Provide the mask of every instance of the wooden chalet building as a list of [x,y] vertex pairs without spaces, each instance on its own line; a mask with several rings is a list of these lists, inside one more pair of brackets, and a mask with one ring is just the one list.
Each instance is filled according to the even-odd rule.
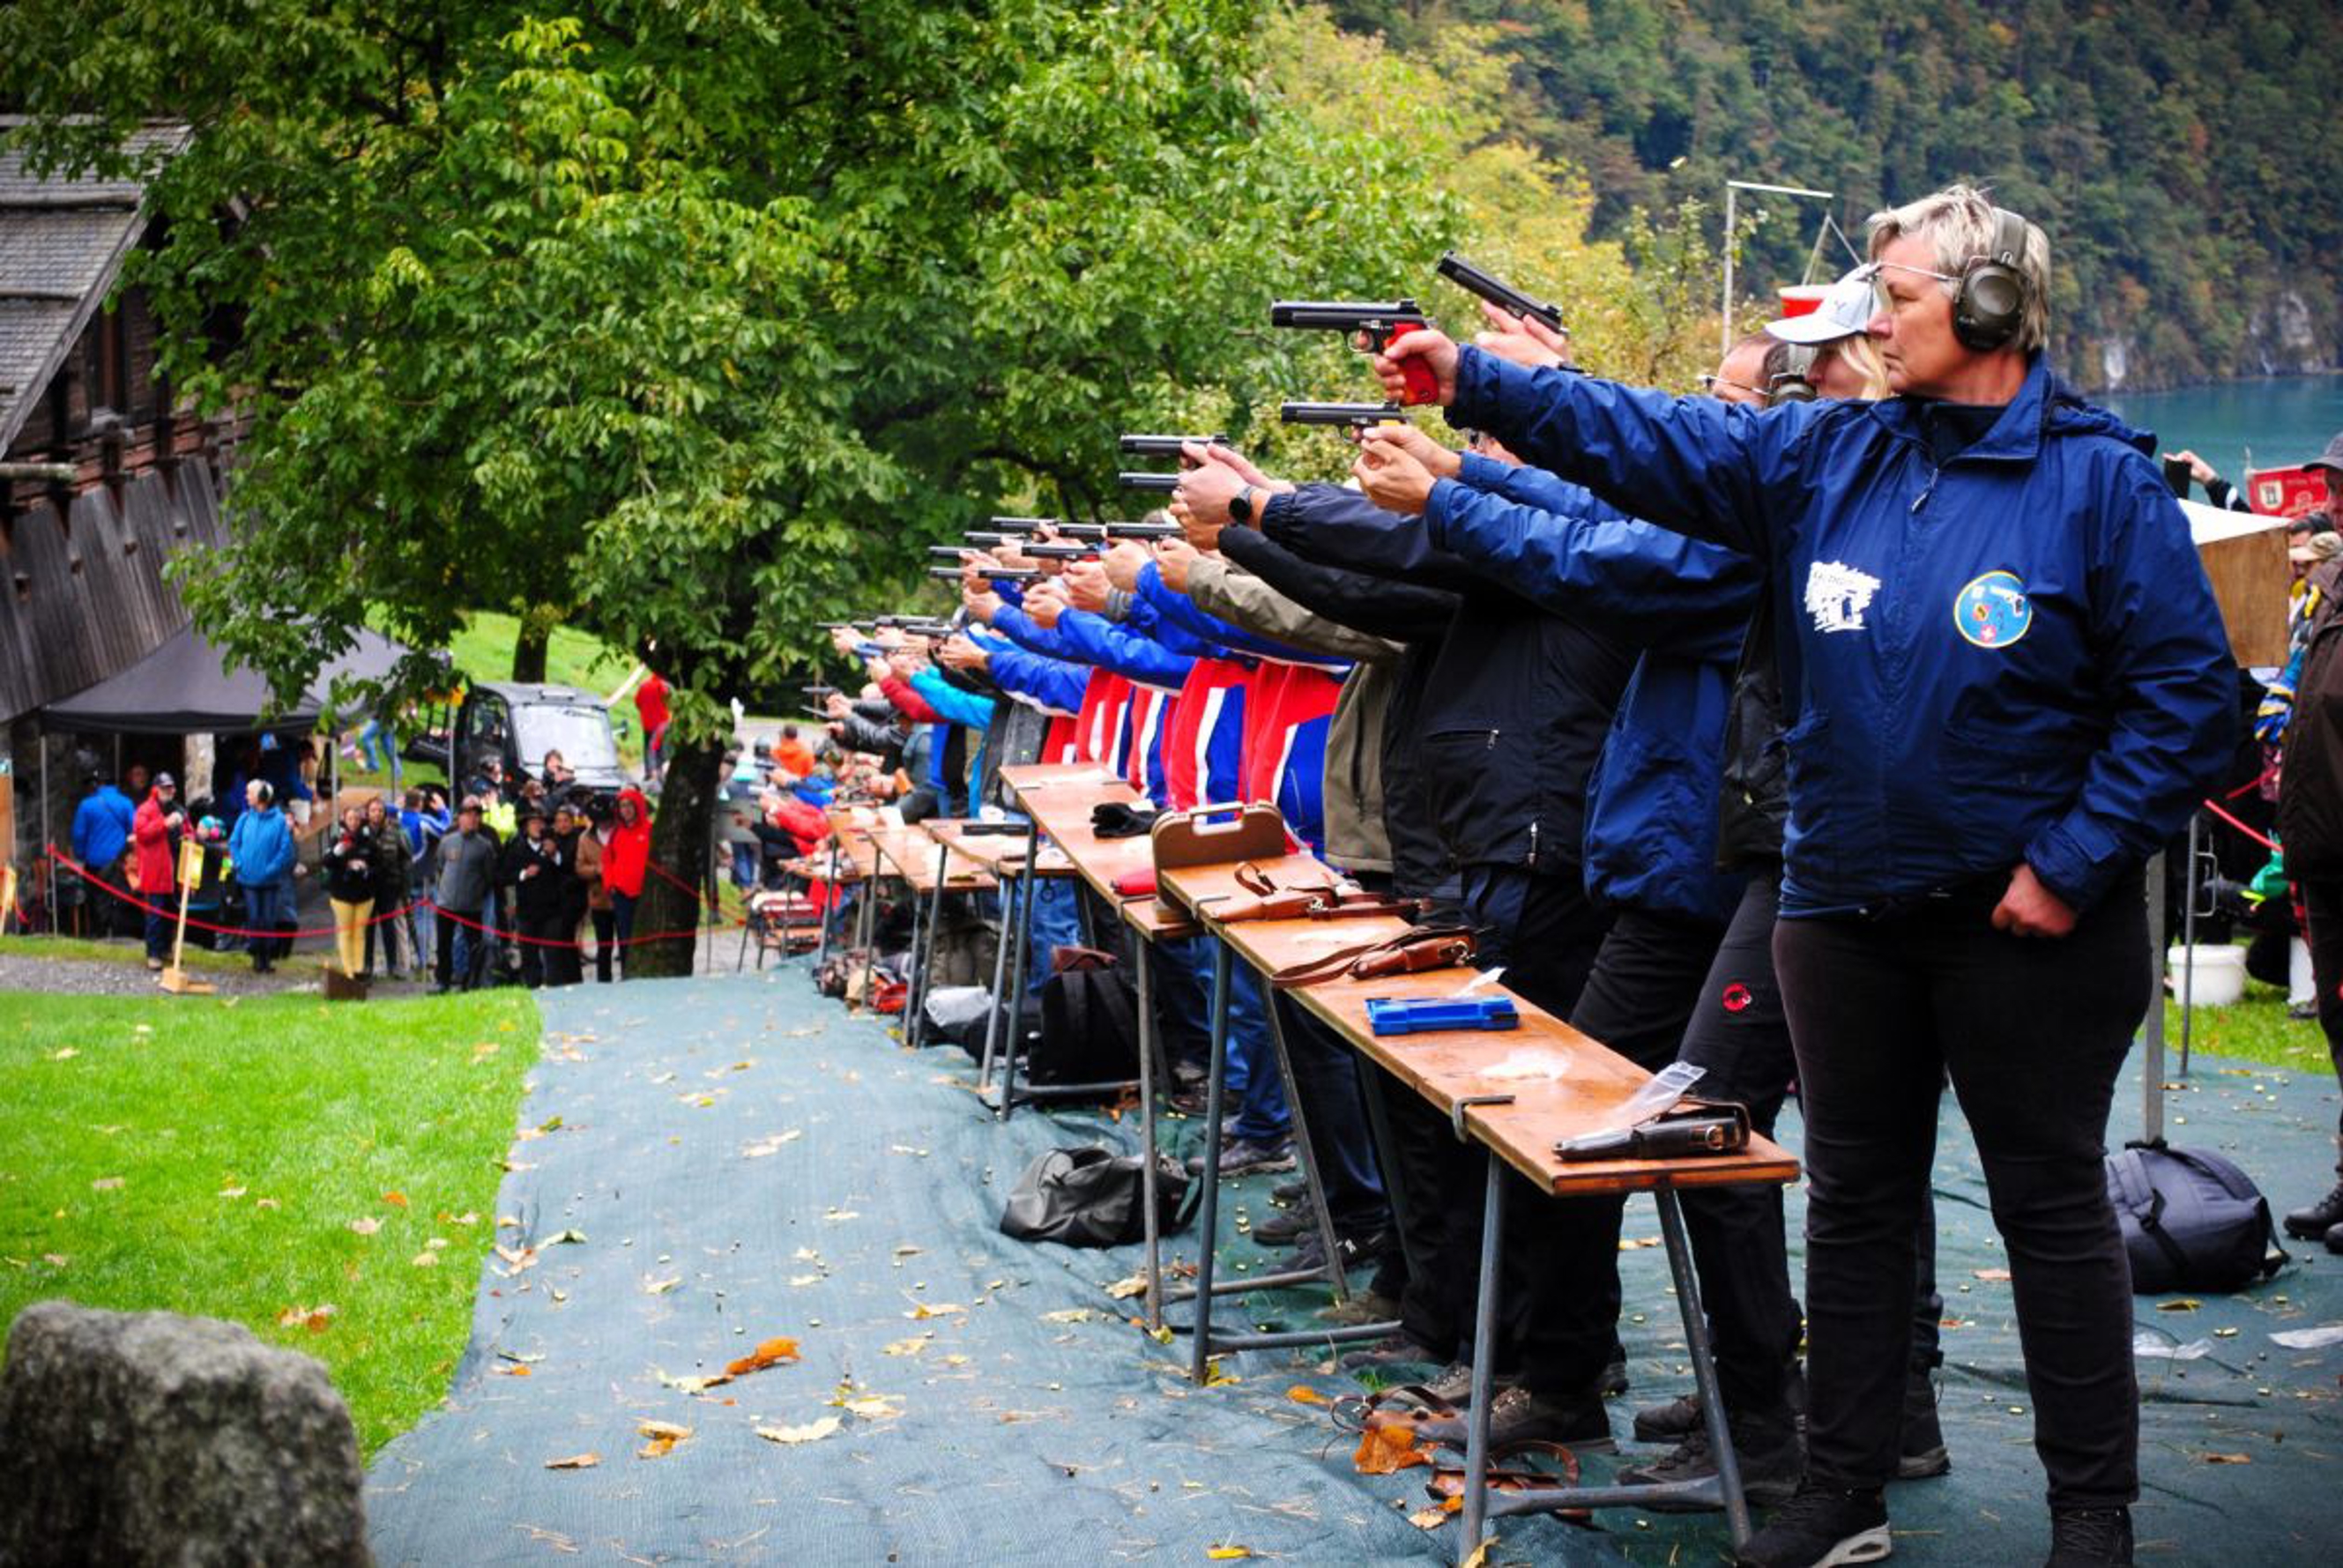
[[[43,739],[34,717],[42,708],[113,676],[143,658],[187,625],[189,616],[163,568],[180,551],[216,546],[226,538],[220,496],[234,427],[186,417],[156,371],[154,321],[142,290],[116,286],[133,249],[154,241],[140,185],[131,180],[36,178],[15,152],[0,150],[0,770],[14,774],[15,841],[0,848],[29,884],[45,837],[64,842],[80,781],[71,759],[89,739]],[[118,758],[119,738],[96,748],[107,765],[136,759],[184,772],[176,740],[153,756],[151,739]],[[176,151],[184,130],[156,126],[139,134],[142,146]],[[42,746],[48,748],[48,824],[35,822]]]

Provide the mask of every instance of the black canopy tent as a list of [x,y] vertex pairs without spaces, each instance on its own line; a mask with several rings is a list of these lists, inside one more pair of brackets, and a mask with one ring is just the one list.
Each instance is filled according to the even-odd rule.
[[44,729],[65,733],[176,734],[236,731],[305,732],[316,726],[336,678],[367,679],[385,678],[407,650],[371,631],[360,630],[356,647],[328,666],[297,703],[273,712],[266,678],[231,658],[189,627],[172,637],[145,658],[111,678],[39,710]]

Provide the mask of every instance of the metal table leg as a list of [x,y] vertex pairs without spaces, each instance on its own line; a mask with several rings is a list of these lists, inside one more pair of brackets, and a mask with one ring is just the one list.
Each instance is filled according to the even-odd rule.
[[1205,1135],[1200,1179],[1203,1183],[1198,1211],[1198,1265],[1195,1326],[1191,1362],[1191,1380],[1200,1386],[1206,1382],[1212,1349],[1210,1333],[1218,1215],[1217,1186],[1220,1163],[1220,1141],[1224,1108],[1229,1001],[1228,991],[1230,956],[1225,943],[1214,942]]
[[1459,1547],[1460,1563],[1479,1544],[1487,1517],[1549,1512],[1567,1508],[1654,1507],[1673,1503],[1723,1508],[1736,1553],[1750,1539],[1750,1520],[1719,1386],[1677,1194],[1664,1187],[1654,1192],[1706,1430],[1717,1473],[1704,1480],[1671,1483],[1542,1488],[1488,1496],[1486,1490],[1487,1369],[1493,1361],[1498,1226],[1502,1216],[1502,1162],[1493,1150],[1490,1155],[1491,1190],[1486,1211],[1474,1356],[1474,1387],[1468,1425],[1467,1485],[1463,1505],[1464,1531]]
[[1721,1394],[1699,1291],[1677,1193],[1670,1187],[1657,1188],[1654,1195],[1712,1452],[1718,1471],[1716,1479],[1732,1543],[1736,1552],[1747,1543],[1751,1533],[1749,1512],[1738,1472],[1738,1459],[1729,1435],[1727,1415]]
[[1151,1332],[1161,1329],[1162,1319],[1158,1155],[1155,1100],[1153,990],[1151,944],[1143,935],[1134,940],[1134,962],[1136,967],[1142,1171],[1143,1232],[1145,1244],[1143,1312],[1146,1327]]
[[980,1065],[978,1090],[980,1098],[990,1085],[995,1060],[996,1043],[1001,1031],[1001,1003],[1012,936],[1011,907],[1005,897],[1006,882],[996,931],[996,958],[986,1023],[985,1040]]
[[1425,1277],[1419,1272],[1429,1261],[1417,1260],[1412,1249],[1411,1213],[1390,1125],[1388,1105],[1384,1092],[1384,1074],[1356,1054],[1353,1060],[1357,1073],[1383,1189],[1402,1256],[1411,1278]]
[[915,928],[913,950],[913,970],[907,995],[906,1042],[916,1049],[925,1044],[927,996],[931,990],[937,936],[943,907],[945,879],[950,852],[950,844],[939,842],[937,882],[926,910],[924,954],[921,948],[919,930]]
[[841,847],[838,834],[833,829],[830,860],[830,876],[826,885],[826,901],[819,921],[818,943],[814,957],[814,967],[818,970],[826,960],[833,921],[838,912],[836,905],[840,885],[838,880]]
[[1493,1394],[1500,1283],[1498,1268],[1503,1217],[1504,1165],[1493,1150],[1488,1152],[1474,1336],[1472,1347],[1472,1394],[1468,1414],[1466,1474],[1457,1558],[1459,1564],[1467,1563],[1480,1553],[1484,1531],[1489,1421]]
[[995,1115],[1004,1122],[1011,1116],[1017,1101],[1016,1074],[1023,985],[1029,964],[1035,895],[1040,880],[1033,862],[1038,849],[1038,823],[1029,834],[1027,854],[1021,873],[1016,879],[1021,899],[1017,912],[1015,948],[1011,957],[1011,970],[1004,997],[1004,1031],[1007,1040],[1001,1098]]
[[1315,1227],[1324,1252],[1328,1279],[1336,1305],[1347,1301],[1347,1282],[1317,1161],[1290,1058],[1285,1030],[1276,994],[1272,990],[1264,997],[1264,1009],[1269,1018],[1272,1048],[1286,1096],[1291,1121],[1291,1136],[1299,1159],[1307,1191],[1307,1199],[1315,1208]]

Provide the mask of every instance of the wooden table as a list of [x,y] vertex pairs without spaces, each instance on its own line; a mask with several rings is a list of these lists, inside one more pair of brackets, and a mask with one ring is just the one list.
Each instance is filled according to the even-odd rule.
[[[1676,1192],[1683,1188],[1733,1183],[1786,1183],[1799,1179],[1798,1162],[1772,1141],[1754,1135],[1746,1151],[1711,1157],[1564,1161],[1554,1151],[1557,1142],[1624,1125],[1623,1106],[1653,1075],[1545,1010],[1515,996],[1518,1029],[1377,1036],[1366,1018],[1368,999],[1448,997],[1471,981],[1470,972],[1457,969],[1366,980],[1334,979],[1294,989],[1295,999],[1373,1063],[1443,1111],[1461,1140],[1480,1142],[1488,1153],[1460,1563],[1478,1550],[1487,1516],[1575,1507],[1647,1506],[1661,1501],[1701,1503],[1724,1508],[1735,1549],[1746,1543],[1750,1529]],[[1668,1485],[1552,1488],[1488,1496],[1487,1430],[1495,1339],[1506,1167],[1555,1198],[1654,1193],[1718,1474],[1705,1482]],[[1161,872],[1163,892],[1199,914],[1222,944],[1264,974],[1322,959],[1339,949],[1378,940],[1396,920],[1213,921],[1212,908],[1243,893],[1232,867],[1202,867]],[[1255,863],[1282,886],[1303,886],[1316,862],[1296,857],[1293,863]],[[1200,1224],[1210,1225],[1213,1193],[1207,1188]],[[1200,1261],[1199,1290],[1206,1288],[1210,1248]],[[1199,1346],[1204,1343],[1206,1318],[1199,1312]]]

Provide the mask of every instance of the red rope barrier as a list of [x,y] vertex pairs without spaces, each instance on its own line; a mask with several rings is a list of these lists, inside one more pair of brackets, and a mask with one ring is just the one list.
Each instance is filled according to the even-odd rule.
[[[401,917],[415,910],[427,910],[459,926],[498,936],[501,940],[545,947],[576,947],[580,940],[526,937],[512,931],[501,931],[446,910],[427,898],[415,900],[396,910],[370,916],[362,925],[378,925]],[[53,860],[82,878],[86,883],[143,911],[174,920],[178,918],[176,910],[151,905],[136,893],[98,878],[50,844],[47,852]],[[338,925],[283,931],[229,927],[204,921],[189,916],[186,922],[190,929],[247,939],[288,940],[337,936],[341,929]],[[612,947],[625,947],[697,935],[701,927],[634,936],[611,942]],[[738,930],[747,922],[737,919],[718,929]]]
[[[151,905],[136,893],[99,878],[51,845],[47,848],[48,856],[58,864],[75,872],[83,881],[146,913],[175,921],[179,918],[176,909]],[[188,916],[186,922],[190,929],[248,939],[290,940],[337,935],[341,929],[338,924],[321,928],[297,929],[292,931],[251,930],[214,924]],[[400,917],[412,910],[428,906],[421,900],[395,910],[370,916],[362,925],[377,925]]]

